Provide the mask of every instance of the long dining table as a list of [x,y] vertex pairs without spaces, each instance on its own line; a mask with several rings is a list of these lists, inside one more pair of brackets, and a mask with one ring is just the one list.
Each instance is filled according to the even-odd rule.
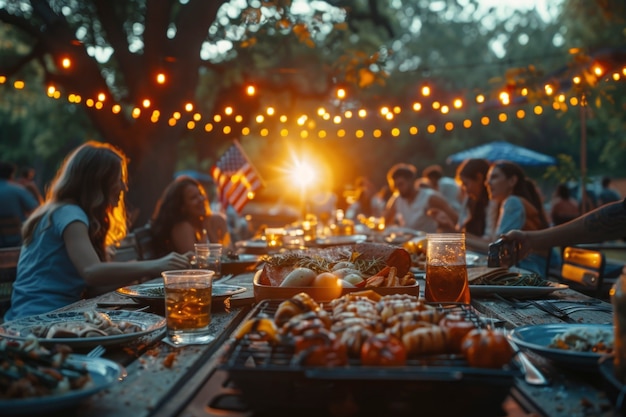
[[[82,417],[154,417],[177,416],[185,417],[218,416],[254,416],[256,411],[249,408],[236,387],[229,383],[227,374],[217,366],[225,343],[250,312],[255,304],[252,286],[253,271],[226,278],[224,283],[246,287],[248,291],[233,296],[221,306],[214,306],[211,325],[215,340],[209,344],[178,347],[170,345],[161,334],[151,339],[120,347],[108,347],[104,357],[124,366],[127,375],[119,383],[82,401],[70,409],[60,411],[54,415]],[[530,386],[521,377],[516,379],[502,406],[502,417],[541,416],[560,417],[593,416],[612,416],[619,415],[604,391],[602,379],[598,374],[565,369],[530,351],[527,355],[549,380],[548,386]],[[472,297],[472,305],[480,314],[508,329],[531,324],[563,323],[562,319],[553,316],[529,303],[515,308],[508,299]],[[96,309],[106,311],[111,308],[132,310],[140,308],[140,304],[114,291],[64,307],[61,311],[82,311]],[[568,322],[604,324],[612,322],[612,313],[606,310],[571,312]],[[569,288],[551,293],[544,298],[555,300],[567,300],[579,303],[594,300]]]

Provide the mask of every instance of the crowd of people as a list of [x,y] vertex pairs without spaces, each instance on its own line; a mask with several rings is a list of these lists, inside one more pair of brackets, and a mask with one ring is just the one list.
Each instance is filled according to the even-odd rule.
[[[176,177],[164,190],[147,225],[151,231],[155,258],[134,262],[115,262],[110,249],[127,235],[128,221],[123,197],[127,190],[127,159],[122,151],[108,144],[90,141],[77,148],[68,156],[47,188],[44,200],[33,180],[33,169],[25,169],[19,179],[15,177],[15,165],[0,162],[0,222],[10,218],[14,227],[3,229],[0,243],[4,246],[22,246],[9,309],[4,318],[8,320],[50,311],[90,296],[117,288],[147,277],[158,276],[162,270],[190,268],[195,243],[209,241],[233,249],[233,228],[225,210],[212,211],[207,191],[201,182],[187,175]],[[345,208],[345,218],[352,219],[376,217],[384,220],[385,224],[425,232],[465,232],[468,248],[485,254],[490,243],[501,237],[519,242],[524,256],[518,266],[544,275],[549,254],[553,247],[576,242],[583,243],[623,237],[623,227],[614,227],[614,223],[626,217],[626,207],[619,194],[610,187],[611,179],[602,180],[603,190],[598,196],[599,209],[582,216],[579,203],[565,184],[558,184],[548,212],[537,186],[518,164],[503,160],[490,162],[484,159],[467,159],[457,167],[454,178],[445,176],[441,165],[427,166],[419,176],[417,166],[407,163],[397,163],[388,170],[385,184],[379,188],[368,176],[359,176],[355,182],[353,201]]]

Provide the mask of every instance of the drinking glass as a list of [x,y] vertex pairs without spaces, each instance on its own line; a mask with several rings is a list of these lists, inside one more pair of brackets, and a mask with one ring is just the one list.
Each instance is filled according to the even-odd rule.
[[188,270],[175,270],[162,272],[164,282],[167,332],[170,340],[175,344],[188,344],[207,343],[214,339],[209,330],[209,325],[211,321],[212,283],[214,272],[202,269],[192,269]]
[[285,236],[286,232],[284,228],[266,228],[265,233],[266,241],[268,248],[273,249],[280,248],[283,244],[283,236]]
[[223,248],[223,245],[218,243],[195,243],[194,245],[196,257],[196,267],[199,269],[207,269],[215,272],[215,278],[221,277],[221,260]]
[[427,234],[427,252],[425,286],[425,300],[431,302],[457,302],[470,304],[470,295],[466,263],[465,237],[464,233],[446,233],[444,234]]

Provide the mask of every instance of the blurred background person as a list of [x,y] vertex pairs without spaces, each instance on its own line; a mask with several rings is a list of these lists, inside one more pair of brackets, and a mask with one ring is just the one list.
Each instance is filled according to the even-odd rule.
[[194,252],[194,243],[221,243],[224,247],[226,253],[231,243],[226,216],[220,213],[212,213],[205,189],[201,183],[190,176],[182,175],[173,180],[165,189],[156,205],[150,224],[153,240],[153,248],[157,256],[173,251],[180,253]]
[[431,209],[438,209],[449,216],[453,223],[459,218],[457,213],[440,193],[431,188],[416,187],[415,182],[418,170],[411,164],[400,163],[393,166],[387,173],[388,184],[393,193],[387,204],[384,217],[386,226],[395,225],[429,233],[437,231],[437,222],[426,213]]
[[447,201],[450,206],[459,213],[462,205],[462,200],[461,189],[454,178],[448,177],[443,175],[443,170],[441,166],[434,164],[436,165],[431,165],[425,168],[422,173],[422,178],[426,178],[430,183],[432,188],[440,192]]
[[550,215],[553,225],[558,225],[571,220],[577,217],[581,214],[580,211],[579,202],[571,196],[569,187],[564,183],[559,183],[556,188],[551,202]]
[[33,196],[37,200],[38,204],[43,204],[43,198],[34,180],[35,174],[35,170],[31,167],[23,167],[20,169],[20,173],[16,181],[18,183],[28,190]]
[[446,215],[439,210],[432,209],[429,214],[438,221],[439,230],[443,232],[464,232],[478,236],[482,236],[486,233],[487,227],[487,210],[490,202],[486,182],[487,175],[490,165],[487,159],[473,158],[464,160],[457,168],[456,173],[456,180],[461,186],[461,192],[464,197],[458,220],[456,224]]
[[32,213],[24,225],[24,243],[21,250],[17,268],[17,276],[13,286],[10,308],[5,315],[7,321],[27,316],[49,312],[80,300],[89,292],[101,293],[132,283],[141,278],[158,276],[164,270],[190,268],[188,256],[173,253],[156,260],[128,262],[110,262],[107,248],[124,238],[126,233],[126,213],[123,198],[127,188],[127,161],[125,155],[109,144],[94,142],[87,142],[73,151],[66,159],[51,184],[44,203]]
[[37,208],[39,204],[30,192],[24,187],[13,181],[13,178],[16,168],[14,164],[8,162],[0,161],[0,247],[5,247],[20,246],[22,242],[21,226],[33,210]]
[[607,176],[602,178],[601,184],[602,188],[598,196],[598,205],[602,205],[613,202],[621,200],[620,194],[614,189],[610,188],[611,182],[611,178]]
[[[467,246],[472,249],[487,254],[489,243],[495,241],[497,237],[513,229],[532,230],[544,229],[549,226],[540,196],[536,186],[525,174],[521,167],[513,162],[500,160],[491,163],[487,176],[487,184],[492,210],[487,210],[487,222],[486,233],[482,236],[466,235]],[[535,252],[520,262],[519,267],[543,276],[546,272],[549,251]],[[489,230],[489,221],[495,225],[493,231]]]
[[359,176],[355,182],[355,201],[350,205],[346,211],[346,218],[354,220],[360,215],[364,216],[367,218],[372,216],[377,217],[383,216],[386,202],[377,192],[375,184],[368,178],[364,176]]

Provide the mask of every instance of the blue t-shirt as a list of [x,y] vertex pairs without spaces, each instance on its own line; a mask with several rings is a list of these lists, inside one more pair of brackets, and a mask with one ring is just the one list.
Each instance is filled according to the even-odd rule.
[[[515,229],[522,230],[526,220],[526,211],[520,197],[512,195],[505,199],[501,207],[496,230],[496,237]],[[543,276],[545,276],[547,268],[547,260],[544,256],[534,253],[532,253],[525,258],[519,261],[516,266]]]
[[42,218],[34,231],[33,238],[29,245],[22,247],[17,268],[17,276],[13,286],[11,305],[5,316],[5,321],[27,316],[49,312],[80,300],[86,286],[84,280],[79,274],[68,255],[63,238],[63,231],[72,223],[78,221],[88,226],[89,221],[86,214],[79,206],[67,204],[59,207]]

